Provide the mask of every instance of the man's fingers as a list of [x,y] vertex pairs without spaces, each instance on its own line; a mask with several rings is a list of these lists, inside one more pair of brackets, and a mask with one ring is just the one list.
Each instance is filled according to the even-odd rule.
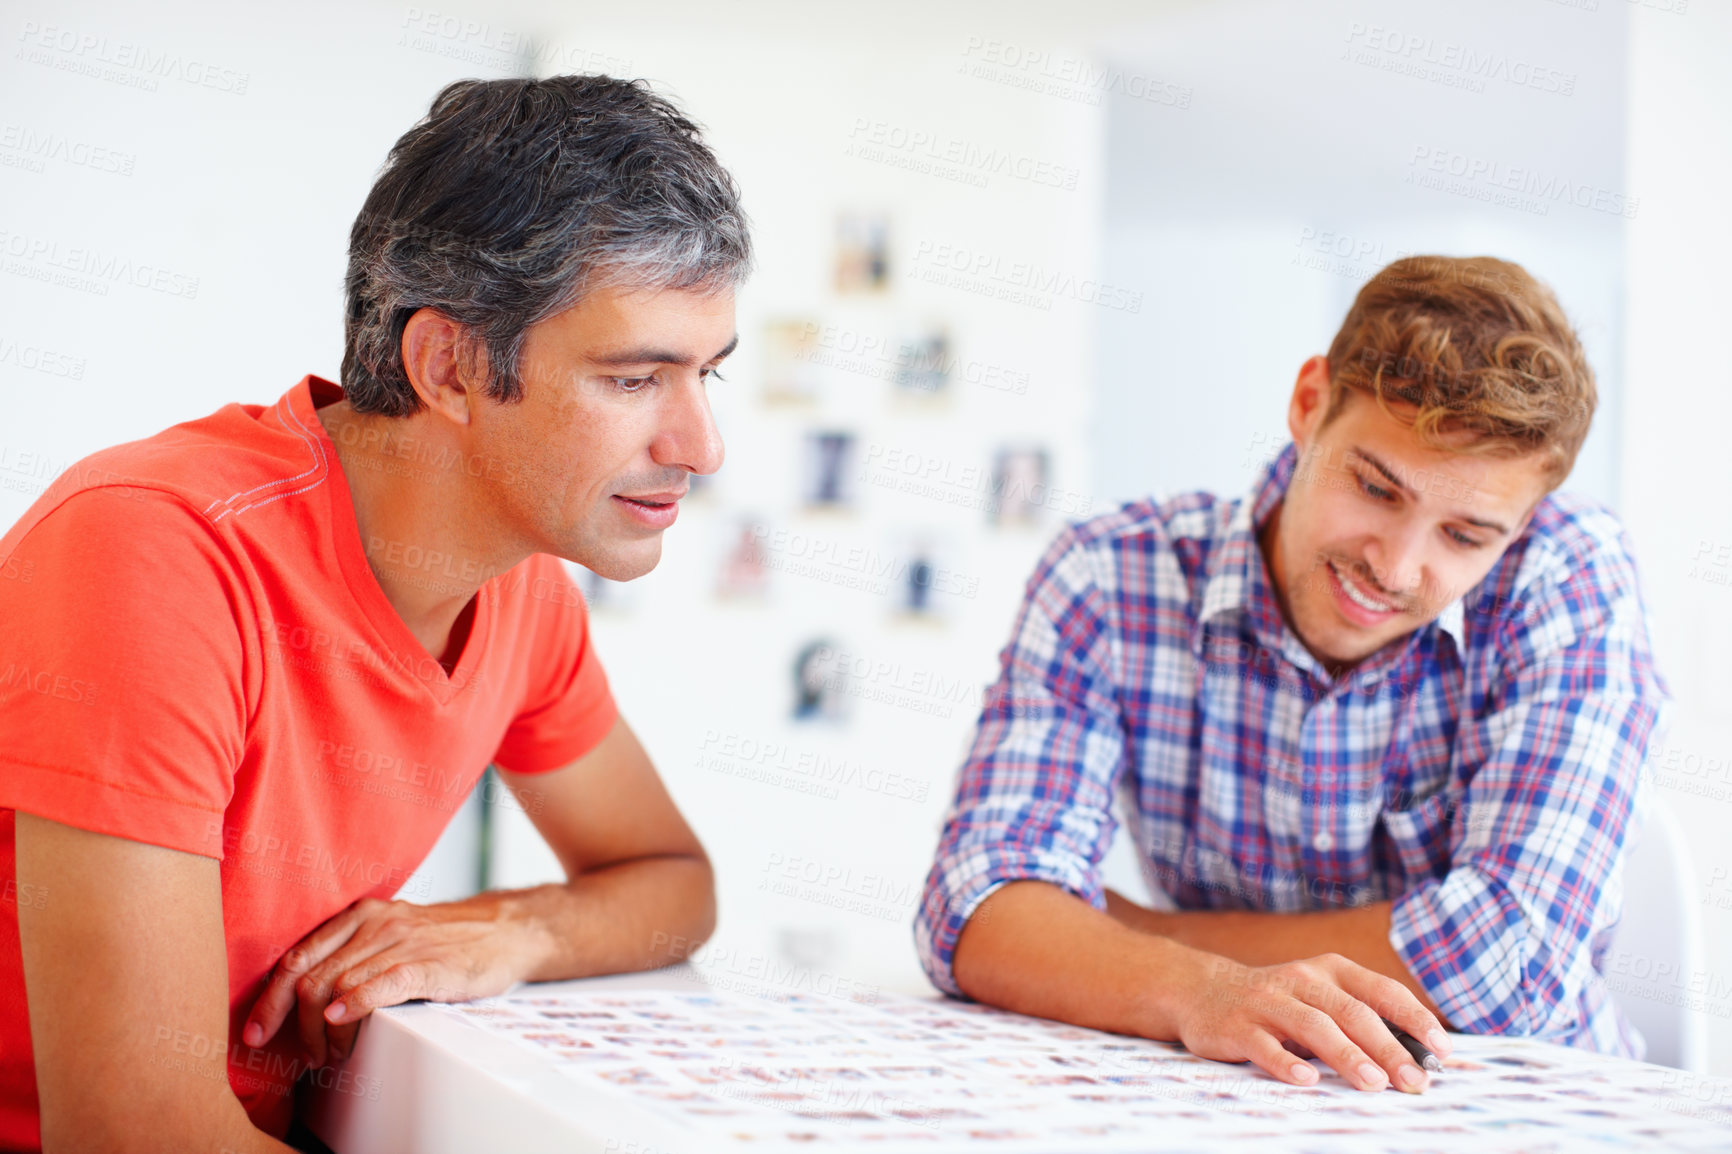
[[404,963],[388,950],[382,950],[345,971],[335,982],[336,994],[324,1013],[329,1022],[355,1022],[378,1007],[431,996],[423,989],[424,970],[421,966]]
[[1314,1085],[1316,1072],[1302,1057],[1323,1061],[1353,1087],[1370,1092],[1393,1087],[1417,1093],[1430,1084],[1427,1074],[1411,1057],[1384,1018],[1397,1022],[1440,1055],[1450,1051],[1440,1023],[1408,987],[1334,953],[1299,961],[1255,969],[1236,968],[1219,958],[1208,961],[1208,974],[1195,1001],[1195,1010],[1181,1024],[1180,1039],[1197,1055],[1229,1061],[1248,1059],[1286,1084]]
[[297,986],[304,975],[347,942],[360,923],[352,908],[321,926],[288,951],[273,969],[263,993],[255,1003],[242,1032],[242,1042],[255,1049],[274,1037],[297,1002]]
[[344,946],[302,977],[296,988],[297,998],[296,1014],[302,1039],[312,1065],[321,1066],[328,1060],[329,1026],[346,1020],[343,1016],[331,1017],[330,1012],[344,991],[340,981],[343,975],[370,967],[376,971],[388,968],[392,964],[387,956],[391,946],[389,937],[370,932],[358,933]]
[[1246,1058],[1277,1079],[1288,1084],[1306,1086],[1313,1085],[1318,1081],[1319,1075],[1315,1067],[1291,1054],[1275,1035],[1263,1030],[1255,1030],[1247,1047]]
[[1344,1032],[1340,1024],[1328,1013],[1316,1006],[1295,999],[1285,1003],[1279,1021],[1288,1036],[1310,1050],[1351,1084],[1363,1090],[1380,1091],[1389,1085],[1388,1077],[1382,1068]]
[[322,965],[304,976],[296,984],[296,1013],[300,1035],[309,1065],[316,1068],[324,1065],[327,1058],[325,1009],[335,992],[327,973],[327,965]]
[[281,959],[268,975],[265,988],[251,1009],[242,1031],[242,1043],[255,1048],[265,1044],[277,1033],[295,1000],[294,985],[308,963],[298,945]]
[[[335,1010],[337,999],[347,1003],[352,1000],[353,992],[373,979],[398,964],[399,959],[393,956],[389,949],[384,949],[364,958],[340,973],[334,980],[336,993],[330,1009]],[[342,1021],[351,1015],[345,1013],[329,1020]]]
[[375,1009],[429,996],[428,969],[420,964],[404,963],[390,966],[345,993],[339,1002],[332,1002],[329,1013],[336,1014],[341,1007],[341,1022],[357,1022]]
[[1453,1044],[1441,1023],[1407,987],[1394,979],[1349,963],[1337,977],[1344,989],[1369,1006],[1377,1015],[1398,1025],[1441,1058],[1447,1057],[1453,1049]]
[[1310,1000],[1330,1015],[1348,1038],[1373,1060],[1397,1089],[1413,1093],[1422,1092],[1429,1083],[1428,1076],[1412,1059],[1375,1009],[1341,988],[1325,986],[1314,992]]

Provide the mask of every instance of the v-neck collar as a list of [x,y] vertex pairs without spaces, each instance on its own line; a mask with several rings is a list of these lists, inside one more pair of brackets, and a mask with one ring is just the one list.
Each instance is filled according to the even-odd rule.
[[325,487],[331,506],[332,548],[349,589],[394,672],[420,684],[439,705],[446,705],[472,681],[488,645],[494,614],[493,580],[489,579],[477,589],[473,620],[456,667],[448,674],[435,655],[430,654],[410,630],[381,587],[366,558],[350,491],[336,448],[315,412],[316,408],[343,399],[341,386],[310,373],[278,403],[286,404],[320,442],[330,463],[329,483]]

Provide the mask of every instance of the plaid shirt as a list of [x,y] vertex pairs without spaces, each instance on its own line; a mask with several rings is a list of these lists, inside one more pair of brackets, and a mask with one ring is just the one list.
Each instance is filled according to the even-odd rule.
[[1146,879],[1181,909],[1317,910],[1393,899],[1391,944],[1448,1019],[1465,1032],[1531,1035],[1615,1054],[1639,1056],[1643,1043],[1610,1001],[1602,962],[1620,913],[1625,832],[1636,818],[1641,765],[1668,695],[1651,662],[1635,570],[1621,527],[1608,511],[1581,498],[1551,494],[1481,583],[1423,627],[1333,679],[1283,622],[1254,533],[1281,501],[1297,461],[1291,444],[1265,468],[1248,500],[1225,501],[1203,493],[1139,502],[1066,529],[1034,572],[996,683],[989,689],[915,922],[921,962],[940,989],[959,995],[951,970],[955,940],[977,905],[1003,883],[1027,878],[1057,884],[1103,909],[1100,864],[1115,834],[1114,793],[1120,789]]

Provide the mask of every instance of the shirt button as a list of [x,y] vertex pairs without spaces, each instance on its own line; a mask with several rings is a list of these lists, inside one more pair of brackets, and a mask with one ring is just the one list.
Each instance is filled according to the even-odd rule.
[[1319,832],[1314,837],[1312,843],[1314,850],[1321,853],[1329,852],[1335,844],[1332,835],[1327,832]]

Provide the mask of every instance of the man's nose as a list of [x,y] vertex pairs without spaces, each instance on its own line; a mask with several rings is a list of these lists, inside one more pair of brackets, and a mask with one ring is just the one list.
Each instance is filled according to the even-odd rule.
[[1373,542],[1367,551],[1367,561],[1377,582],[1390,593],[1411,596],[1417,593],[1423,568],[1421,527],[1402,525],[1394,528]]
[[668,407],[662,417],[662,425],[651,447],[652,457],[659,464],[684,468],[690,472],[705,475],[714,473],[721,467],[724,457],[724,445],[711,411],[706,389],[701,381],[694,379],[675,386],[668,394]]

